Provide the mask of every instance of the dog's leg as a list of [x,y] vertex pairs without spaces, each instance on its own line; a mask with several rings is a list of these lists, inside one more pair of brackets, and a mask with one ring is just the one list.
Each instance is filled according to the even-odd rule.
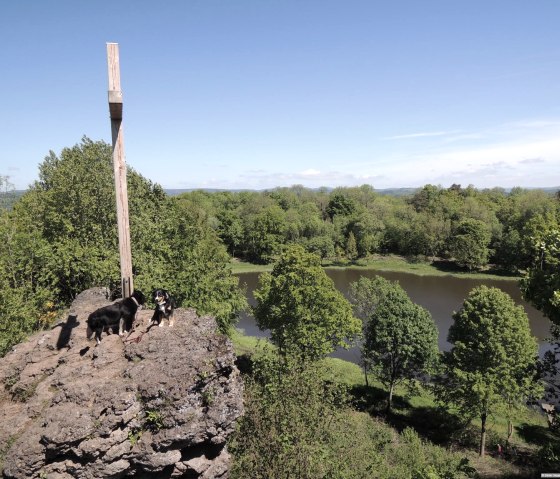
[[169,318],[169,327],[173,327],[174,323],[174,311],[171,311]]
[[99,345],[101,341],[101,338],[102,330],[97,329],[95,332],[95,337],[97,345]]
[[123,317],[122,316],[119,320],[119,336],[121,337],[128,332],[126,331],[125,330],[125,321]]

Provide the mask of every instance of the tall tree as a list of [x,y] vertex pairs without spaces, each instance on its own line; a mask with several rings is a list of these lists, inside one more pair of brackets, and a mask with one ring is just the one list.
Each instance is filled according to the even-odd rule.
[[407,294],[397,282],[391,282],[379,276],[370,279],[363,277],[351,285],[351,293],[356,313],[363,320],[364,342],[362,349],[362,361],[371,366],[371,371],[388,390],[387,412],[391,411],[394,388],[400,383],[413,380],[423,373],[431,372],[437,363],[439,355],[437,327],[428,311],[412,302]]
[[256,304],[253,310],[257,324],[262,329],[270,329],[272,342],[277,345],[283,354],[293,354],[306,359],[319,359],[339,347],[345,347],[360,331],[360,321],[353,316],[351,305],[335,287],[333,281],[329,278],[321,267],[319,256],[306,252],[300,245],[293,245],[286,248],[274,265],[271,273],[263,273],[260,277],[259,286],[254,293]]
[[560,389],[558,378],[560,359],[560,228],[547,233],[535,246],[536,254],[533,260],[533,265],[529,269],[525,277],[521,280],[520,285],[524,298],[530,302],[552,321],[551,332],[551,342],[553,347],[545,353],[541,364],[543,376],[547,382],[550,392],[557,394]]
[[349,260],[353,261],[357,259],[358,255],[357,245],[355,237],[353,231],[350,231],[346,242],[346,254]]
[[331,220],[337,215],[344,216],[348,216],[352,214],[356,211],[356,207],[355,203],[351,198],[339,191],[333,193],[330,197],[329,201],[326,208],[326,212]]
[[490,253],[489,248],[490,238],[490,234],[486,226],[482,221],[468,218],[460,222],[454,229],[449,246],[450,253],[454,257],[457,264],[472,270],[478,269],[486,265],[488,261]]
[[535,246],[536,253],[533,260],[533,264],[520,284],[524,297],[547,316],[554,323],[560,326],[560,228],[545,235]]
[[541,394],[542,388],[540,382],[535,380],[537,353],[537,341],[531,334],[527,316],[521,306],[516,306],[511,297],[499,289],[481,286],[472,290],[459,311],[453,315],[454,322],[449,330],[448,341],[453,345],[451,350],[444,355],[445,371],[440,386],[437,390],[440,400],[456,407],[467,417],[478,417],[481,422],[479,453],[482,457],[485,453],[487,421],[492,413],[500,409],[505,409],[528,396]]
[[[58,156],[52,151],[39,166],[39,180],[18,200],[13,209],[0,213],[0,240],[4,246],[0,253],[0,330],[9,330],[8,338],[0,341],[0,354],[33,329],[44,326],[54,303],[57,308],[65,307],[80,291],[93,286],[120,284],[115,198],[110,145],[84,137],[80,143],[70,148],[64,148]],[[223,330],[227,330],[245,301],[228,266],[227,252],[209,225],[207,214],[202,214],[200,204],[172,202],[159,185],[153,184],[129,167],[127,174],[133,266],[136,288],[148,291],[162,285],[172,287],[176,296],[186,305],[195,306],[205,313],[215,314]],[[189,219],[197,218],[186,225],[181,220],[186,218],[186,209],[193,212]],[[29,320],[20,321],[20,311],[29,311]],[[7,329],[1,322],[5,319],[12,322]],[[15,290],[19,300],[12,299]]]

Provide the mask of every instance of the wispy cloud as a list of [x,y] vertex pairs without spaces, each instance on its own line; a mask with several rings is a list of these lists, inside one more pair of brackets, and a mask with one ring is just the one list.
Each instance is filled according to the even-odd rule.
[[422,132],[406,134],[392,136],[383,138],[385,140],[392,140],[409,139],[416,138],[433,137],[437,137],[460,133],[456,131],[444,131],[426,132]]
[[545,160],[539,157],[535,158],[528,158],[520,161],[519,163],[522,164],[531,164],[544,163],[545,161]]
[[534,119],[532,120],[526,120],[508,123],[506,126],[511,126],[516,128],[525,129],[540,129],[552,127],[560,127],[560,121],[556,120],[542,119]]
[[249,172],[239,175],[239,181],[256,185],[260,188],[270,188],[276,186],[290,186],[296,184],[303,184],[311,187],[332,186],[371,184],[382,178],[382,175],[356,174],[338,171],[322,171],[310,168],[302,171],[293,173],[285,172],[272,172],[264,173]]
[[385,175],[397,179],[399,183],[408,182],[412,187],[428,183],[450,184],[455,181],[464,184],[473,184],[478,187],[505,186],[554,186],[560,183],[560,173],[550,165],[560,162],[560,137],[541,141],[514,141],[482,146],[478,148],[454,149],[429,155],[419,155],[410,157],[405,161],[396,163]]
[[463,134],[459,134],[447,137],[443,139],[444,143],[451,143],[463,141],[480,140],[487,138],[486,134],[480,133],[465,133]]
[[217,188],[246,188],[263,189],[300,184],[309,187],[332,186],[354,186],[366,183],[378,188],[401,187],[418,187],[429,183],[447,186],[456,183],[465,185],[472,184],[479,188],[523,186],[560,186],[560,169],[556,167],[560,162],[560,121],[532,119],[534,120],[505,123],[478,131],[456,130],[425,132],[398,136],[402,138],[427,138],[420,149],[416,144],[412,149],[409,142],[395,143],[374,142],[370,151],[343,152],[338,155],[329,155],[328,160],[308,155],[288,162],[278,159],[262,161],[259,168],[239,168],[229,176],[222,172],[215,172],[212,179],[202,186]]

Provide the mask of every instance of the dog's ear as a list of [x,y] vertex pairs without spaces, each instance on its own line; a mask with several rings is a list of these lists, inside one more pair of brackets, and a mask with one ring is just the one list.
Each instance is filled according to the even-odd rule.
[[164,290],[164,294],[166,301],[169,299],[169,294],[167,290]]

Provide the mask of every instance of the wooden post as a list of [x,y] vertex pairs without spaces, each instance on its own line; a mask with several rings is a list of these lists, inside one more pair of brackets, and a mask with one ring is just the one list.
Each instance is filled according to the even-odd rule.
[[119,51],[117,43],[107,43],[108,76],[109,82],[108,96],[112,134],[113,160],[115,185],[119,244],[122,294],[124,299],[133,293],[133,284],[130,235],[126,170],[122,121],[122,108],[123,104],[120,80]]

